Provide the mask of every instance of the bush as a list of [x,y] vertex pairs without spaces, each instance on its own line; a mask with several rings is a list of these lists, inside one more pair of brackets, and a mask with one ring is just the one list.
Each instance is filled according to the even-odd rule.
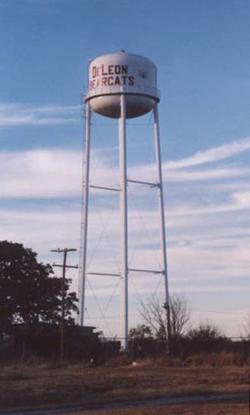
[[185,365],[192,366],[207,366],[220,367],[224,366],[241,365],[241,360],[239,355],[235,353],[232,353],[223,352],[219,353],[214,353],[210,354],[206,353],[202,354],[197,354],[189,356],[185,361]]

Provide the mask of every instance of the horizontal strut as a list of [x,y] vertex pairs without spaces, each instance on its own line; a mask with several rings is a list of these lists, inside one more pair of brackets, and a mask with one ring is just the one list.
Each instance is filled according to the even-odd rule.
[[[144,185],[147,185],[151,187],[159,187],[159,183],[150,182],[142,181],[139,180],[127,179],[127,182],[132,183]],[[120,190],[120,188],[116,187],[104,186],[94,185],[90,185],[89,187],[94,189],[105,190],[111,191],[115,191],[119,192]]]
[[119,188],[109,187],[105,186],[93,185],[88,186],[91,188],[103,190],[116,191],[118,191],[119,193],[120,189]]
[[[129,267],[128,272],[139,272],[143,273],[143,272],[147,273],[160,274],[164,274],[164,271],[156,270],[144,269],[130,268]],[[100,272],[94,271],[92,272],[88,272],[87,275],[92,275],[109,276],[120,277],[121,275],[120,273],[116,273]]]
[[129,271],[134,272],[143,272],[147,273],[160,274],[164,274],[164,271],[157,270],[141,269],[129,268]]
[[144,181],[130,179],[126,180],[131,183],[141,184],[144,185],[148,185],[152,187],[159,187],[159,183],[148,182]]
[[102,272],[88,272],[87,275],[96,275],[105,276],[109,276],[120,277],[120,274],[118,273],[110,273],[104,272],[106,273]]
[[[57,267],[64,268],[64,265],[53,263],[52,265],[53,267]],[[72,268],[77,269],[78,267],[78,265],[75,266],[71,265],[67,265],[66,268]]]

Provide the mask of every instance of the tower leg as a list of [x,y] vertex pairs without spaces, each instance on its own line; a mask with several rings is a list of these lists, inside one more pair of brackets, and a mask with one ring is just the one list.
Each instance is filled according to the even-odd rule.
[[123,350],[127,351],[128,345],[128,232],[127,209],[127,160],[126,137],[126,97],[122,93],[120,99],[121,113],[119,123],[119,154],[120,176],[120,203],[121,225],[121,234],[120,238],[121,252],[121,285],[122,283],[121,292],[121,321],[122,325],[121,330],[122,344]]
[[168,348],[168,352],[170,352],[171,333],[170,310],[170,302],[168,284],[168,276],[167,257],[166,234],[164,204],[163,184],[162,177],[162,169],[161,154],[160,137],[159,124],[158,105],[156,105],[153,111],[154,113],[154,130],[155,148],[157,168],[158,181],[159,185],[159,204],[160,210],[161,232],[161,247],[163,270],[165,290],[165,301],[164,308],[166,309],[167,317],[167,326]]
[[91,134],[90,136],[91,124],[91,111],[89,107],[89,103],[87,101],[85,104],[85,134],[84,153],[83,186],[83,195],[82,214],[81,237],[81,255],[79,271],[80,289],[80,325],[83,326],[84,324],[85,297],[86,268],[87,252],[87,245],[88,223],[88,215],[89,193],[89,178],[90,156],[90,142]]

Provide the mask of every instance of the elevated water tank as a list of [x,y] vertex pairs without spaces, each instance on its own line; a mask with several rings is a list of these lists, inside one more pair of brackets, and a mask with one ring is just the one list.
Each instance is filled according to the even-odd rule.
[[123,50],[116,53],[99,56],[91,61],[89,67],[89,84],[86,99],[89,103],[92,110],[100,114],[108,117],[117,118],[120,116],[120,94],[126,94],[126,117],[131,118],[140,116],[152,110],[157,102],[159,102],[159,96],[157,88],[157,72],[156,67],[152,61],[145,57],[134,54],[126,53]]

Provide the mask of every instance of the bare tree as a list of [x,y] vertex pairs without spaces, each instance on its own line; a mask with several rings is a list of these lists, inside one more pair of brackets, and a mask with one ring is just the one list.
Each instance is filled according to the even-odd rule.
[[[168,336],[167,335],[167,322],[168,324],[167,314],[160,300],[157,296],[152,296],[147,303],[141,303],[140,313],[145,323],[149,326],[156,337],[166,340]],[[174,336],[182,335],[185,331],[190,320],[190,311],[187,302],[185,298],[181,296],[173,295],[170,299],[170,305],[169,303],[170,313],[170,323],[171,335]]]
[[250,340],[250,312],[247,317],[245,319],[242,325],[243,333],[243,337],[245,337]]
[[186,299],[183,297],[175,295],[173,295],[170,299],[170,313],[171,333],[174,335],[182,335],[185,331],[190,320],[190,316],[191,314]]
[[163,307],[163,305],[160,301],[158,297],[152,296],[147,303],[141,302],[140,314],[146,324],[151,328],[153,333],[156,337],[160,337],[167,340],[167,323],[166,312]]

